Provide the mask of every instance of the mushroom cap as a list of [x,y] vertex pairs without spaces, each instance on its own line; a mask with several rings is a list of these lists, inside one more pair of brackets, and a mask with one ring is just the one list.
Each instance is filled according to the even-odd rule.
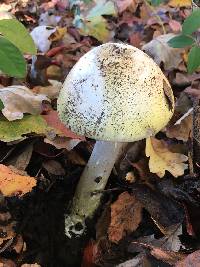
[[174,107],[174,99],[172,90],[168,81],[156,63],[146,54],[133,46],[119,43],[107,43],[94,48],[81,57],[71,70],[66,79],[61,90],[58,100],[58,111],[61,121],[74,132],[97,140],[120,142],[130,142],[140,140],[155,134],[165,126],[173,115]]

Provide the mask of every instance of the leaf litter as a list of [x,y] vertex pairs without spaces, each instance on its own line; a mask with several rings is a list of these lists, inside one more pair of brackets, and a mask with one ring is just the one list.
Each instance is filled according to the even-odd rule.
[[[191,261],[198,266],[198,252],[200,227],[199,222],[200,183],[188,164],[191,157],[192,118],[192,101],[199,98],[199,90],[195,84],[199,79],[199,71],[193,74],[187,74],[188,50],[169,47],[167,42],[170,38],[180,34],[183,21],[191,12],[192,0],[148,1],[137,0],[97,1],[70,1],[66,0],[46,1],[8,1],[0,4],[0,11],[9,12],[23,23],[31,34],[39,51],[34,57],[26,56],[28,64],[28,75],[24,81],[10,78],[0,74],[0,152],[0,174],[1,178],[0,213],[1,242],[0,249],[0,266],[46,267],[87,266],[162,266],[163,262],[169,266],[190,266]],[[77,182],[93,148],[94,142],[72,132],[59,121],[56,109],[56,100],[65,77],[78,59],[93,47],[108,41],[125,42],[144,50],[159,64],[172,86],[176,100],[175,113],[168,126],[155,137],[147,140],[130,144],[121,159],[117,162],[103,195],[102,204],[95,219],[91,224],[87,240],[66,240],[64,236],[64,214],[68,211]],[[192,229],[193,240],[189,238],[186,229]]]

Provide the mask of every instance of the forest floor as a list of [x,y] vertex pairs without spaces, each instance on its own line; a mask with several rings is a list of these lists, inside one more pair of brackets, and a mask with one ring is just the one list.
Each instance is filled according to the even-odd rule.
[[[141,0],[91,1],[61,0],[42,1],[34,0],[6,0],[0,2],[0,19],[2,11],[10,12],[34,35],[33,30],[38,29],[36,43],[38,50],[37,56],[25,55],[28,66],[28,73],[26,79],[15,79],[4,75],[0,75],[0,100],[5,95],[7,100],[1,108],[0,125],[0,267],[93,267],[97,266],[140,267],[166,267],[170,266],[183,267],[200,267],[200,193],[199,166],[192,154],[192,103],[200,98],[200,72],[187,73],[188,48],[172,48],[167,43],[170,39],[181,32],[183,22],[192,13],[192,0],[149,1]],[[166,128],[151,139],[130,143],[111,175],[103,195],[101,205],[92,221],[88,221],[88,229],[85,236],[68,238],[65,234],[64,219],[70,207],[78,180],[91,154],[94,144],[94,140],[78,136],[65,127],[58,118],[56,107],[56,101],[63,82],[67,74],[80,57],[93,47],[110,41],[128,43],[144,51],[151,56],[162,69],[171,84],[175,96],[176,104],[174,116]],[[27,91],[17,86],[25,86]]]

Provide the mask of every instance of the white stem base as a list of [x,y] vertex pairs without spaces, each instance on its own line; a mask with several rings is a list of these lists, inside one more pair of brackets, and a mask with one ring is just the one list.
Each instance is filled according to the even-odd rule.
[[85,218],[92,218],[95,211],[99,206],[102,194],[98,193],[94,194],[96,192],[100,191],[104,189],[106,185],[114,164],[120,155],[126,143],[120,143],[101,141],[97,141],[94,147],[93,151],[89,160],[82,174],[77,187],[73,201],[72,210],[71,214],[66,217],[65,222],[65,231],[67,236],[71,238],[71,233],[78,235],[82,235],[85,229]]

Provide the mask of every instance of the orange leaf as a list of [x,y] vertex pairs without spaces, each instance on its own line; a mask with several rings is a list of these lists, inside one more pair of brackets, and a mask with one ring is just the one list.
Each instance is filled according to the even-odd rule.
[[21,175],[17,173],[10,168],[4,165],[0,164],[0,189],[1,193],[5,196],[10,196],[17,195],[21,196],[31,191],[34,186],[36,186],[36,182],[35,178],[29,176]]
[[116,243],[122,239],[127,233],[130,233],[136,230],[140,223],[142,218],[142,206],[140,202],[133,196],[126,192],[121,193],[118,198],[111,206],[111,222],[109,228],[108,234],[109,236],[109,240]]

